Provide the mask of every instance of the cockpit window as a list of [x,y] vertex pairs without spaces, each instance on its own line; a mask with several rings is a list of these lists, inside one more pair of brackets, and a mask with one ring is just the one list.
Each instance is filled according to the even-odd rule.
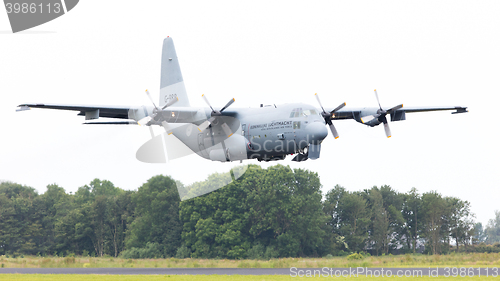
[[302,116],[317,115],[318,113],[313,109],[309,110],[306,110],[302,111]]
[[294,108],[290,114],[290,118],[293,118],[298,117],[302,115],[302,108]]
[[312,115],[318,115],[318,113],[317,111],[313,109],[309,110],[302,110],[302,108],[294,108],[290,114],[290,118],[302,117]]

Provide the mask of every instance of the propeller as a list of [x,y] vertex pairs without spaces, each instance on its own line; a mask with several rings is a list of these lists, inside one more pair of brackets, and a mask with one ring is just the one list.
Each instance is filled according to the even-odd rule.
[[148,90],[145,91],[145,92],[152,103],[154,107],[152,114],[145,117],[138,121],[139,126],[140,125],[144,125],[149,126],[151,121],[153,120],[157,121],[161,121],[161,124],[164,128],[167,133],[168,133],[168,123],[164,120],[157,120],[157,117],[163,110],[172,105],[178,101],[178,97],[175,98],[177,99],[172,99],[168,102],[161,108],[157,107],[152,98]]
[[321,114],[325,121],[328,126],[329,126],[333,136],[335,137],[335,139],[339,138],[338,132],[332,122],[332,118],[336,115],[333,114],[345,106],[346,104],[345,102],[341,104],[333,110],[329,112],[325,111],[320,101],[319,97],[316,92],[315,96],[322,110],[322,112]]
[[379,122],[384,124],[384,128],[387,138],[391,138],[391,130],[390,130],[386,116],[388,114],[390,114],[399,109],[403,107],[403,104],[398,105],[391,108],[387,110],[382,109],[376,89],[374,91],[379,107],[376,114],[366,116],[361,118],[362,123],[367,123],[377,118]]
[[[230,106],[235,102],[235,99],[233,98],[223,107],[218,111],[213,108],[203,93],[202,97],[207,104],[211,109],[212,110],[210,118],[198,126],[198,129],[200,132],[204,130],[208,127],[215,121],[217,117],[222,116],[222,112]],[[228,137],[230,137],[233,133],[229,127],[225,122],[221,126],[223,130]]]

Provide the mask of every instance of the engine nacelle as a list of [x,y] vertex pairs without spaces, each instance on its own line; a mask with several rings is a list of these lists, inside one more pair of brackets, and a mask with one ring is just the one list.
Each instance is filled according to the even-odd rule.
[[399,121],[406,120],[406,112],[404,111],[396,111],[391,114],[391,121]]

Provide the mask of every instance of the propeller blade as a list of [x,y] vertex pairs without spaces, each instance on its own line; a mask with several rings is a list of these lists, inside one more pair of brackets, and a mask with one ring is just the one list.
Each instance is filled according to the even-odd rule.
[[165,121],[163,121],[161,122],[163,129],[164,127],[165,131],[168,135],[172,134],[172,132],[170,132],[170,128],[169,124]]
[[333,136],[336,140],[339,136],[338,133],[332,122],[332,117],[334,113],[344,107],[346,104],[345,102],[336,107],[336,108],[329,113],[327,113],[323,107],[321,102],[317,93],[315,93],[315,96],[322,110],[322,115],[324,119],[326,124],[329,126]]
[[162,111],[163,110],[168,107],[172,105],[178,101],[179,99],[177,96],[176,99],[174,99],[170,100],[167,104],[162,107]]
[[147,116],[141,119],[142,120],[137,121],[138,124],[142,126],[146,125],[153,119],[149,116]]
[[223,123],[221,126],[226,135],[229,137],[233,135],[233,133],[230,128],[226,123]]
[[381,107],[378,95],[376,89],[374,91],[378,104],[380,109],[382,110],[382,107]]
[[316,92],[315,95],[315,96],[322,110],[322,111],[326,113],[326,112],[323,107],[321,103],[318,95],[317,94]]
[[211,121],[207,120],[198,126],[198,130],[201,132],[207,128],[210,124],[210,122]]
[[333,110],[332,109],[331,114],[335,113],[336,112],[346,106],[346,103],[345,102],[341,104]]
[[329,125],[331,131],[333,136],[334,136],[335,139],[339,138],[338,132],[337,131],[333,124]]
[[215,119],[215,117],[212,117],[210,118],[198,126],[198,130],[201,132],[211,125],[211,124]]
[[391,137],[391,133],[388,123],[384,123],[384,127],[387,138],[390,138]]
[[148,97],[156,109],[158,109],[158,108],[154,102],[151,96],[150,95],[149,91],[147,90],[146,89],[146,93]]
[[395,111],[403,107],[403,104],[399,104],[401,105],[398,105],[388,110],[387,109],[387,114],[390,114]]
[[362,123],[366,123],[371,121],[371,120],[375,119],[375,116],[371,115],[366,116],[362,117],[361,118]]
[[235,99],[233,98],[218,112],[222,112],[223,111],[235,102]]
[[210,104],[208,100],[204,95],[203,93],[202,97],[207,104],[207,105],[213,110],[211,111],[215,113],[216,112]]

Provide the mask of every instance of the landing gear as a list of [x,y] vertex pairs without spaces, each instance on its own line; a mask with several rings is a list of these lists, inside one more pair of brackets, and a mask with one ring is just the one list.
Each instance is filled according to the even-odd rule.
[[300,162],[305,161],[310,158],[308,156],[309,152],[307,147],[303,149],[305,150],[299,151],[299,153],[291,160],[293,161]]

